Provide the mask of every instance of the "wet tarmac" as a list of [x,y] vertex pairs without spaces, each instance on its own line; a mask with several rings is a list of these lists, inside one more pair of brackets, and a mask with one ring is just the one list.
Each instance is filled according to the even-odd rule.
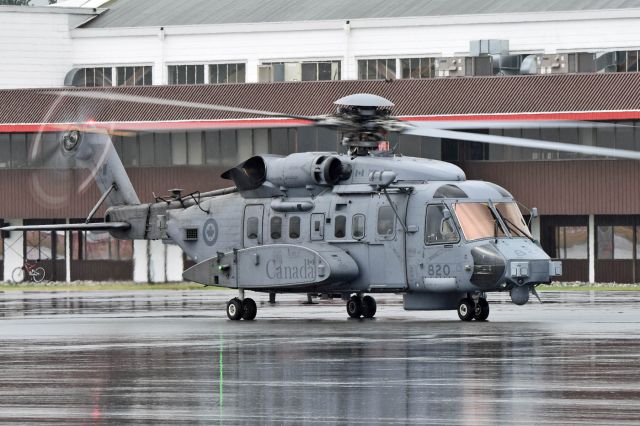
[[280,297],[275,306],[268,305],[266,295],[258,295],[258,320],[251,322],[226,320],[223,305],[234,293],[209,291],[157,291],[145,293],[0,293],[0,422],[15,424],[53,423],[68,424],[456,424],[639,424],[640,415],[640,292],[590,293],[544,293],[544,305],[533,301],[523,307],[513,306],[501,295],[492,295],[490,323],[461,323],[454,312],[405,312],[400,305],[400,296],[379,297],[378,316],[373,320],[348,320],[342,302],[336,301],[304,306],[304,296]]

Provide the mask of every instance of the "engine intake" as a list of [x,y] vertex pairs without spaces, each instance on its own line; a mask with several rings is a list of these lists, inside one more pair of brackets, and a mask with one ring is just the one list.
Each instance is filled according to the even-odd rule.
[[222,178],[233,180],[240,191],[256,189],[267,181],[278,187],[295,188],[304,187],[308,185],[333,186],[350,176],[350,166],[343,164],[338,157],[329,154],[311,153],[298,153],[283,157],[266,155],[253,157],[222,174]]

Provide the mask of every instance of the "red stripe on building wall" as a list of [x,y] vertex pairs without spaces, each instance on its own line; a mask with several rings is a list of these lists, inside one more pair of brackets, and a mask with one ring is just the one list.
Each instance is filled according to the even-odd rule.
[[[105,129],[111,131],[151,131],[225,129],[250,128],[293,127],[308,126],[314,124],[310,121],[299,119],[259,118],[255,119],[229,120],[162,121],[144,122],[94,122],[84,125],[68,123],[35,123],[13,124],[0,124],[0,133],[29,133],[65,131],[71,129]],[[527,121],[550,120],[601,121],[634,120],[640,119],[640,111],[588,111],[586,112],[556,112],[534,113],[459,115],[409,116],[398,117],[404,121],[505,121],[518,120]]]

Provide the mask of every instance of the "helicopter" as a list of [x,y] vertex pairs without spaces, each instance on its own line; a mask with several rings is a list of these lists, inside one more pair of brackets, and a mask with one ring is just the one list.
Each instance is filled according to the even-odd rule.
[[[391,115],[393,102],[376,95],[363,93],[350,95],[335,101],[336,113],[320,116],[304,116],[99,91],[71,91],[64,94],[73,97],[228,111],[263,116],[294,118],[308,125],[330,128],[341,133],[345,152],[302,152],[285,156],[257,155],[224,172],[221,177],[233,182],[233,186],[213,191],[184,194],[179,188],[151,203],[141,203],[114,148],[108,132],[81,126],[63,131],[57,151],[65,158],[72,158],[76,165],[89,169],[102,195],[84,223],[4,227],[4,231],[43,230],[79,230],[108,231],[114,238],[158,240],[179,246],[196,264],[182,273],[186,281],[238,290],[238,295],[226,303],[226,316],[231,320],[255,320],[258,306],[245,292],[296,293],[343,299],[349,318],[374,318],[377,308],[375,293],[402,293],[405,310],[455,310],[462,321],[487,321],[490,311],[487,292],[508,292],[514,304],[524,306],[540,284],[547,284],[562,273],[562,262],[550,258],[532,236],[519,204],[506,189],[490,182],[467,180],[462,168],[447,162],[399,155],[387,145],[389,132],[626,158],[640,159],[640,152],[466,132],[478,128],[582,126],[580,122],[557,121],[509,122],[410,121]],[[108,205],[103,222],[88,223],[104,203]],[[535,221],[538,212],[534,207],[527,214]]]

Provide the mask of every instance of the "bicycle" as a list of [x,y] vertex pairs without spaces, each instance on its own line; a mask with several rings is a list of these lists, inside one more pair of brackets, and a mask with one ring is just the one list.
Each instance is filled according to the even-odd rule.
[[31,262],[28,260],[26,260],[23,266],[15,268],[12,272],[12,278],[14,283],[20,283],[24,281],[27,277],[34,282],[38,283],[43,281],[45,277],[45,269],[42,267],[38,267],[36,262]]

